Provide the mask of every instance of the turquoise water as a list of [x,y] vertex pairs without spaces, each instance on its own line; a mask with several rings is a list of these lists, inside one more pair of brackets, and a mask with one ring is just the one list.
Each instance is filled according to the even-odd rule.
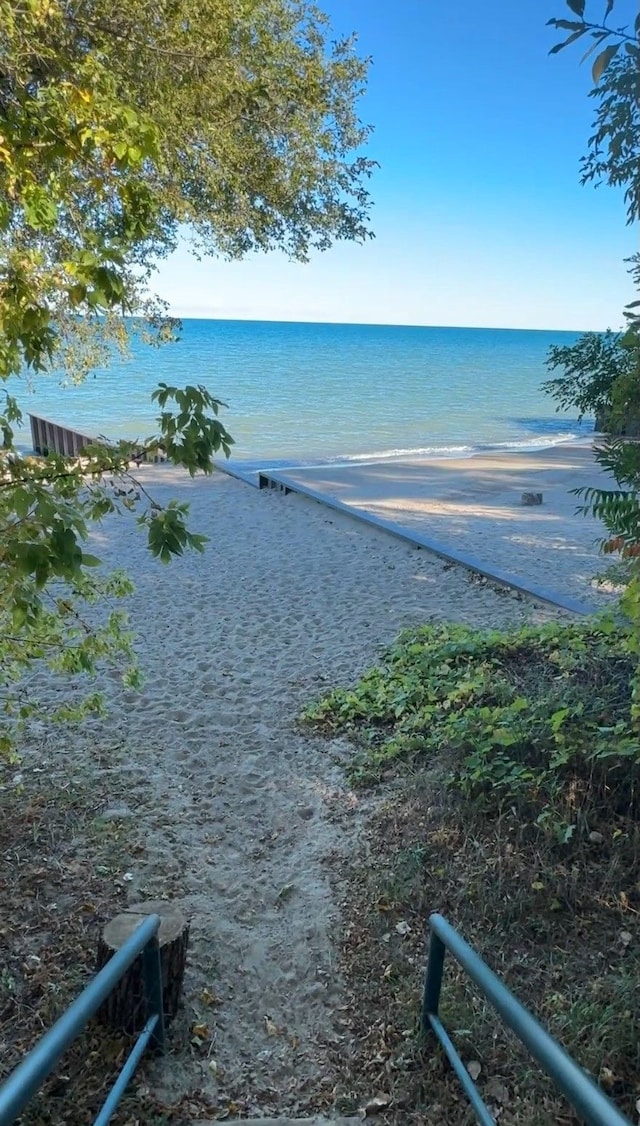
[[159,380],[178,385],[202,383],[229,405],[222,419],[236,441],[234,461],[275,464],[424,455],[460,456],[486,447],[533,448],[571,439],[587,432],[589,425],[578,426],[574,418],[555,414],[552,400],[540,391],[546,354],[551,344],[573,343],[577,335],[563,332],[227,321],[184,320],[180,342],[157,350],[137,343],[133,357],[97,374],[80,387],[61,388],[56,377],[38,377],[33,395],[13,383],[11,390],[20,395],[22,409],[87,432],[113,437],[145,437],[154,431],[155,410],[149,396]]

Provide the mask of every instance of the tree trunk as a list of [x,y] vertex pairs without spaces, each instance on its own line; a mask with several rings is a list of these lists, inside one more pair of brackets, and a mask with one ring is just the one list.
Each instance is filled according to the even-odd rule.
[[[163,984],[163,1006],[166,1023],[176,1015],[180,999],[186,961],[189,935],[189,923],[170,901],[152,901],[133,905],[106,925],[99,940],[97,954],[97,970],[101,969],[148,915],[157,914],[162,918],[158,934]],[[138,1033],[147,1019],[142,976],[142,959],[140,955],[135,961],[104,1003],[97,1015],[98,1020],[120,1030]]]

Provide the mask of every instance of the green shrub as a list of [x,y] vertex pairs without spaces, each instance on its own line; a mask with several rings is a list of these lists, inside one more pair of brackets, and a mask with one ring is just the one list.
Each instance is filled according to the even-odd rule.
[[322,730],[349,730],[362,746],[353,770],[361,779],[374,779],[395,760],[425,761],[445,756],[447,783],[491,813],[513,806],[521,818],[530,819],[567,841],[577,829],[591,828],[601,817],[635,816],[640,775],[640,747],[631,720],[631,681],[635,663],[629,651],[629,633],[624,627],[604,618],[573,624],[552,623],[511,632],[479,631],[458,625],[428,626],[403,633],[380,666],[367,671],[353,689],[336,689],[306,712],[304,719]]

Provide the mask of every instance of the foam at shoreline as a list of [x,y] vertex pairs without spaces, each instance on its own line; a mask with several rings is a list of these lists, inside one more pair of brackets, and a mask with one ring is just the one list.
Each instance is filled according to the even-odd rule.
[[463,444],[447,446],[432,446],[403,449],[403,448],[370,452],[326,459],[326,464],[373,462],[387,460],[421,459],[425,457],[436,459],[446,459],[462,457],[472,457],[484,453],[506,451],[524,451],[541,450],[567,444],[590,444],[592,439],[579,432],[570,432],[555,435],[542,435],[528,439],[517,439],[494,443]]
[[[303,459],[289,458],[285,456],[269,458],[231,457],[228,466],[247,473],[273,470],[337,468],[387,462],[422,461],[426,459],[436,461],[464,460],[494,453],[520,452],[524,453],[542,451],[560,446],[573,446],[591,448],[598,435],[593,431],[564,432],[556,436],[541,435],[527,439],[488,443],[400,448],[370,452]],[[227,463],[219,462],[222,467]]]

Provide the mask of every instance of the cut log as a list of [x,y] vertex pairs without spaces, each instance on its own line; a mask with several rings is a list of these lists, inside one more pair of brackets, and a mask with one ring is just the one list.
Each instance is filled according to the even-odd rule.
[[[101,969],[148,915],[157,914],[162,919],[158,934],[163,984],[163,1005],[165,1022],[170,1021],[177,1013],[181,995],[189,937],[189,923],[170,901],[151,901],[133,905],[124,913],[117,916],[106,925],[99,940],[97,954],[97,970]],[[99,1010],[97,1016],[101,1022],[122,1031],[139,1032],[147,1019],[142,973],[142,959],[140,955],[131,966]]]
[[543,501],[543,496],[542,492],[523,492],[521,495],[521,504],[525,506],[541,505]]

